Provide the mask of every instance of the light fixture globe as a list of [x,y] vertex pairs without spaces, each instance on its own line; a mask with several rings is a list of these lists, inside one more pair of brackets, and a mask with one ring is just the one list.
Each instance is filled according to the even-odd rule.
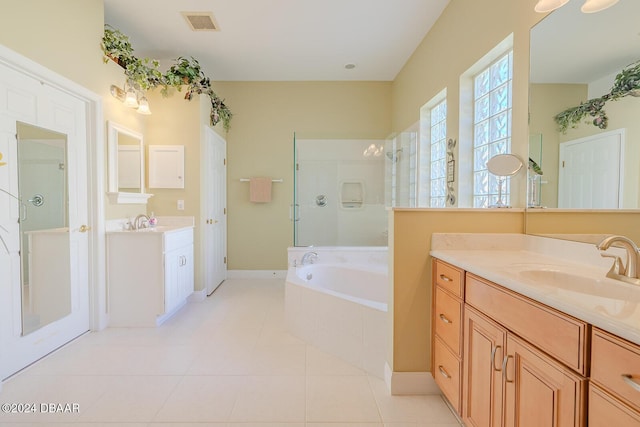
[[584,13],[593,13],[601,11],[607,9],[615,4],[620,0],[586,0],[580,10]]
[[535,12],[542,13],[550,12],[565,5],[569,0],[539,0],[534,8]]
[[141,114],[148,115],[152,114],[151,113],[149,106],[149,104],[147,98],[143,96],[139,101],[139,105],[136,111]]
[[131,88],[129,88],[126,93],[124,101],[123,101],[125,106],[133,108],[138,108],[139,104],[137,98],[136,92]]

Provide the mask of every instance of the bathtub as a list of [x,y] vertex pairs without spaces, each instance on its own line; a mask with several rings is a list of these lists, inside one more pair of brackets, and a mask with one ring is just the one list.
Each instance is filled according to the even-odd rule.
[[[386,358],[387,332],[389,328],[387,316],[387,304],[389,289],[387,247],[324,247],[302,248],[289,248],[289,267],[285,287],[285,317],[288,331],[323,351],[342,359],[371,374],[383,378]],[[310,251],[316,252],[318,257],[313,264],[300,265],[301,256]]]

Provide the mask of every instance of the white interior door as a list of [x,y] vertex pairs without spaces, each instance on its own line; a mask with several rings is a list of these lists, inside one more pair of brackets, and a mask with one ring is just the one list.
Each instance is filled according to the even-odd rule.
[[560,144],[559,179],[558,190],[558,208],[599,209],[614,209],[622,207],[622,200],[623,174],[621,161],[623,152],[623,133],[621,129],[571,141]]
[[204,168],[206,180],[203,186],[205,205],[204,248],[205,282],[207,295],[211,294],[226,278],[227,273],[226,262],[227,223],[226,218],[226,141],[210,128],[206,127],[205,159],[206,159]]
[[[0,244],[0,380],[6,378],[88,330],[90,325],[89,310],[88,244],[87,167],[87,145],[86,103],[80,99],[4,65],[0,65],[0,150],[5,164],[0,167],[0,224],[0,232],[6,246]],[[42,247],[53,246],[53,254],[60,257],[61,262],[54,262],[48,257],[48,265],[30,273],[52,279],[60,277],[50,270],[63,265],[68,274],[67,281],[69,312],[41,326],[27,330],[22,326],[31,319],[25,319],[22,303],[24,288],[21,278],[21,259],[26,256],[37,257],[34,253],[27,253],[21,249],[20,221],[25,221],[25,204],[30,202],[24,197],[19,201],[20,194],[17,127],[18,122],[66,135],[66,161],[59,166],[66,171],[67,229],[55,230],[53,239],[44,239]],[[61,236],[65,239],[63,245],[56,243]]]

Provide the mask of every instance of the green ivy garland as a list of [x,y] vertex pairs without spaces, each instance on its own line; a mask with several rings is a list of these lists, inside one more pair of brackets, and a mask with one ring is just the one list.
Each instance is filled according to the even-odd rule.
[[574,128],[586,117],[592,117],[591,121],[584,121],[602,129],[606,129],[608,124],[608,118],[604,109],[606,102],[612,100],[617,100],[627,95],[640,96],[640,61],[636,61],[625,68],[616,76],[613,87],[610,92],[598,98],[591,99],[575,107],[570,108],[556,115],[554,118],[561,132],[565,133],[569,127]]
[[213,127],[221,120],[225,130],[229,131],[232,113],[222,100],[218,97],[211,87],[210,79],[204,75],[198,62],[195,58],[188,59],[181,57],[177,58],[172,66],[164,74],[159,71],[159,62],[148,58],[140,59],[133,55],[134,50],[127,36],[107,24],[104,31],[101,46],[104,55],[104,63],[112,60],[122,66],[129,82],[141,90],[148,90],[162,85],[161,94],[168,96],[168,90],[171,86],[180,92],[184,84],[188,86],[184,99],[191,100],[195,94],[204,94],[210,97],[211,103],[210,123]]

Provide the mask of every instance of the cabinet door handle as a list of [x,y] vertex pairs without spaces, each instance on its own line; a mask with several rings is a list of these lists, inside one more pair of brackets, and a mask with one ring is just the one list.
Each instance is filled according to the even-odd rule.
[[509,359],[514,357],[511,355],[506,355],[503,360],[502,367],[503,373],[503,377],[506,383],[513,383],[514,381],[512,378],[511,381],[508,377],[507,371],[507,367]]
[[493,348],[491,352],[491,361],[492,367],[495,371],[499,372],[503,370],[502,369],[500,366],[496,367],[495,364],[495,358],[497,350],[503,348],[499,345]]
[[442,278],[440,279],[446,282],[452,282],[453,280],[447,276],[443,274],[439,274],[441,275],[438,277]]
[[640,384],[634,380],[632,376],[628,374],[622,374],[621,376],[624,382],[631,387],[637,391],[640,391]]
[[444,366],[440,365],[438,367],[440,374],[444,377],[448,379],[451,378],[451,377],[443,367]]
[[447,324],[451,324],[452,322],[451,320],[447,318],[444,314],[440,314],[439,317],[443,322]]

